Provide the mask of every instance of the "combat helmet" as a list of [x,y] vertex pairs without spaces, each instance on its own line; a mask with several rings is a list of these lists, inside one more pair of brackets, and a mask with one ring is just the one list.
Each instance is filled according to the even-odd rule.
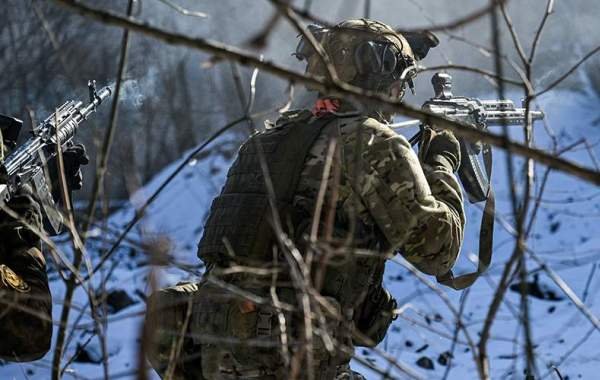
[[[433,34],[413,33],[403,35],[382,22],[366,19],[344,21],[332,27],[328,28],[310,24],[309,30],[321,44],[328,56],[339,79],[350,84],[366,89],[382,93],[389,93],[391,86],[396,83],[400,84],[401,97],[406,86],[414,89],[413,80],[417,72],[417,61],[426,55],[430,47],[437,46],[438,41]],[[327,70],[321,58],[315,51],[309,41],[302,37],[294,54],[298,59],[307,61],[306,73],[317,76],[327,77]]]

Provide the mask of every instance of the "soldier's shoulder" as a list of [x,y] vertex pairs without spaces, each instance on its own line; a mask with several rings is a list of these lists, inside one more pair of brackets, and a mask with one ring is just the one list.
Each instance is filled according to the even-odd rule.
[[309,110],[305,109],[300,109],[296,110],[290,110],[282,113],[279,117],[275,122],[267,120],[265,123],[265,127],[268,129],[273,128],[278,128],[283,127],[290,124],[300,122],[308,122],[313,116]]
[[390,128],[388,124],[383,123],[376,119],[368,116],[360,115],[362,116],[357,116],[340,120],[340,125],[343,135],[347,135],[356,134],[359,130],[364,134],[373,135],[377,137],[388,138],[397,136],[397,134],[394,130]]

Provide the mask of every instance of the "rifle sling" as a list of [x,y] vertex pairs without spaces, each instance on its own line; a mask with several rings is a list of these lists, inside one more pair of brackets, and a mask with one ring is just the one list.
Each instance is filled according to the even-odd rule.
[[494,214],[495,216],[495,198],[491,183],[492,165],[492,151],[490,146],[485,144],[483,148],[483,159],[486,172],[489,182],[489,190],[482,217],[480,232],[478,263],[478,267],[476,271],[455,277],[451,270],[441,276],[437,276],[437,281],[441,284],[452,288],[456,290],[462,290],[472,285],[482,273],[486,271],[491,263],[493,246]]

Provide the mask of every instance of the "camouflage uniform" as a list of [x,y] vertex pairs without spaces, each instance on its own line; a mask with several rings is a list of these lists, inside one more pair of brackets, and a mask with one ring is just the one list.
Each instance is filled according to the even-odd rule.
[[17,361],[29,361],[41,358],[49,350],[52,333],[51,296],[46,273],[46,263],[41,251],[40,239],[26,227],[26,223],[39,230],[41,226],[41,221],[39,205],[30,194],[25,192],[11,199],[8,207],[20,216],[21,220],[16,220],[0,209],[0,356],[2,360]]
[[[429,148],[432,144],[437,148],[448,135],[446,132],[428,132],[428,146],[420,150],[420,160],[414,152],[406,139],[375,118],[364,116],[339,118],[338,127],[341,135],[343,164],[342,171],[346,176],[340,185],[337,209],[349,215],[356,211],[363,225],[371,227],[377,226],[385,237],[389,246],[402,250],[404,257],[423,272],[432,275],[442,275],[452,267],[460,249],[464,216],[461,189],[453,173],[459,165],[460,158],[451,139],[446,151],[436,151],[433,158]],[[324,133],[319,138],[310,152],[298,191],[297,202],[308,209],[316,197],[324,160],[326,155],[329,134]],[[352,192],[353,182],[357,190]],[[357,149],[360,156],[356,158]]]
[[[16,219],[6,212],[0,209],[0,359],[11,361],[32,361],[43,357],[50,348],[52,333],[52,300],[46,272],[46,262],[41,251],[41,242],[38,235],[43,229],[41,212],[39,202],[35,200],[30,188],[25,185],[19,193],[11,198],[6,207],[20,218]],[[69,189],[74,190],[81,188],[81,175],[80,166],[89,162],[83,145],[78,144],[66,149],[63,154],[65,169],[65,175]],[[4,157],[5,145],[0,137],[0,160]],[[55,162],[50,160],[49,167],[50,173],[56,173],[57,169]],[[51,174],[51,178],[57,178],[56,174]],[[52,188],[58,189],[56,182]],[[38,232],[32,231],[30,227]]]
[[[330,139],[338,133],[341,161],[340,170],[342,174],[339,185],[334,185],[334,175],[330,176],[328,189],[337,188],[332,245],[339,244],[347,237],[354,216],[358,217],[353,238],[355,246],[377,252],[380,256],[357,256],[343,264],[335,263],[344,259],[333,257],[323,274],[321,294],[337,301],[338,307],[347,309],[348,325],[337,336],[352,352],[352,344],[371,346],[382,340],[390,323],[395,302],[382,286],[385,255],[397,249],[420,270],[431,275],[443,275],[452,267],[460,249],[464,219],[461,190],[453,173],[459,162],[458,150],[453,137],[445,132],[428,132],[428,142],[417,157],[407,140],[375,118],[360,115],[338,118],[325,128],[312,147],[306,161],[294,199],[295,207],[306,213],[305,226],[311,223]],[[182,295],[197,292],[188,285],[183,285],[154,295],[173,316],[164,312],[157,313],[162,320],[154,330],[160,331],[162,337],[156,339],[164,347],[171,347],[161,352],[173,354],[173,348],[180,347],[179,357],[189,358],[197,365],[176,366],[180,378],[200,378],[187,375],[204,367],[204,376],[208,379],[218,379],[222,370],[243,367],[242,363],[223,363],[230,353],[225,348],[218,357],[206,354],[212,351],[188,336],[181,340],[181,346],[175,343],[183,331],[195,336],[193,314],[186,323],[184,307],[189,300]],[[230,306],[211,312],[217,319],[229,314],[229,320],[241,324],[247,314],[237,312],[235,318]],[[308,111],[283,115],[279,123],[304,120],[309,126],[314,119]],[[286,378],[286,373],[276,375],[276,369],[283,367],[282,359],[273,357],[272,378]],[[170,357],[163,355],[162,359],[154,357],[155,368],[166,367]],[[230,277],[227,281],[245,289],[245,279]],[[257,318],[255,314],[249,320],[249,330],[255,329]],[[347,352],[342,354],[337,365],[342,366],[348,359]],[[350,331],[352,323],[359,334],[343,338]],[[178,311],[170,310],[166,303],[179,307]],[[203,304],[194,310],[211,307]],[[280,297],[286,298],[281,285]],[[316,265],[313,274],[321,273]],[[332,197],[329,190],[325,203]],[[355,154],[361,152],[357,162]],[[230,326],[224,329],[240,329]],[[323,222],[320,230],[326,229]]]
[[[374,346],[382,340],[392,320],[396,302],[382,285],[385,260],[388,254],[399,252],[420,270],[431,275],[445,275],[456,260],[462,242],[464,217],[461,191],[454,174],[460,162],[459,144],[451,133],[426,128],[419,155],[415,154],[407,140],[388,127],[383,113],[368,106],[353,106],[342,99],[325,99],[336,108],[327,112],[293,111],[285,114],[267,130],[251,137],[242,147],[220,196],[214,200],[199,248],[199,255],[209,267],[200,284],[182,285],[155,293],[151,299],[148,316],[156,349],[150,353],[150,362],[164,377],[171,362],[170,374],[176,378],[237,379],[288,379],[295,370],[303,380],[311,370],[317,379],[362,379],[347,367],[355,346]],[[300,310],[307,310],[296,278],[302,269],[293,253],[296,248],[305,260],[312,260],[307,277],[300,276],[318,292],[320,301],[310,300],[311,311],[322,316],[313,320],[311,361],[305,353],[309,328]],[[269,170],[282,230],[291,240],[277,240],[273,235],[264,245],[265,223],[272,215],[265,204],[264,175],[259,164],[261,153]],[[289,162],[289,171],[294,172],[301,147],[294,147],[294,138],[300,146],[310,141],[300,160],[297,182],[281,162]],[[332,162],[322,202],[318,201],[327,160]],[[303,134],[315,134],[314,140],[302,140]],[[292,196],[287,200],[288,183],[292,184]],[[292,309],[275,307],[276,300]],[[260,269],[274,271],[261,275]]]

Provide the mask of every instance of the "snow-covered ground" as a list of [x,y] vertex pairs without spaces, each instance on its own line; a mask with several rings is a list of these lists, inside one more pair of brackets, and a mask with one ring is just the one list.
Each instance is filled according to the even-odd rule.
[[[139,247],[167,247],[173,261],[190,265],[190,271],[162,267],[154,271],[160,287],[191,279],[203,270],[195,255],[196,247],[211,200],[220,189],[231,157],[216,153],[187,165],[147,211],[141,223],[128,235],[129,239],[95,277],[95,288],[106,277],[105,289],[112,295],[113,310],[109,313],[107,334],[110,377],[134,378],[142,316],[145,308],[144,295],[148,293],[149,258]],[[466,292],[458,292],[437,286],[447,297],[455,310],[460,310],[461,296],[464,300],[463,317],[470,338],[461,332],[455,337],[455,318],[441,298],[396,262],[389,262],[386,272],[386,285],[398,300],[403,312],[393,325],[378,349],[399,360],[426,379],[442,379],[446,374],[448,379],[472,379],[477,378],[469,338],[476,343],[504,263],[513,251],[514,243],[510,230],[496,223],[494,261],[488,273]],[[562,174],[551,173],[528,246],[555,270],[596,315],[600,314],[597,294],[600,289],[600,280],[595,266],[600,254],[600,189]],[[540,298],[530,297],[529,302],[538,368],[541,375],[558,378],[549,368],[555,364],[565,379],[596,379],[600,368],[600,335],[542,271],[536,271]],[[588,94],[552,92],[539,100],[549,125],[555,132],[564,148],[584,136],[593,144],[599,139],[598,126],[600,115],[597,98]],[[517,321],[520,308],[520,294],[509,291],[495,321],[488,347],[493,379],[523,379],[523,334]],[[102,378],[102,366],[98,363],[100,345],[93,333],[86,294],[78,289],[75,298],[76,307],[68,323],[75,327],[67,351],[67,359],[75,354],[78,346],[85,346],[85,352],[65,370],[65,378]],[[151,195],[178,165],[179,161],[168,166],[134,196],[130,205],[112,215],[108,222],[109,230],[119,231],[133,216],[135,208]],[[463,250],[456,272],[470,271],[475,267],[472,258],[477,249],[481,208],[469,204],[466,211],[469,219]],[[512,224],[504,153],[495,150],[494,182],[497,198],[497,213],[508,225]],[[21,364],[0,365],[0,379],[48,379],[52,354],[39,361]],[[377,352],[358,348],[358,355],[388,373],[391,378],[406,378]],[[64,288],[54,272],[51,285],[55,303],[54,318],[58,321]],[[587,150],[581,146],[563,156],[591,167],[595,164]],[[93,250],[109,246],[114,234],[98,231],[93,241]],[[551,147],[547,132],[540,123],[535,130],[536,145],[543,148]],[[353,364],[370,379],[382,378],[358,363]],[[546,167],[537,167],[537,174],[540,179]],[[539,267],[529,259],[528,269]],[[598,148],[590,148],[598,154]]]

